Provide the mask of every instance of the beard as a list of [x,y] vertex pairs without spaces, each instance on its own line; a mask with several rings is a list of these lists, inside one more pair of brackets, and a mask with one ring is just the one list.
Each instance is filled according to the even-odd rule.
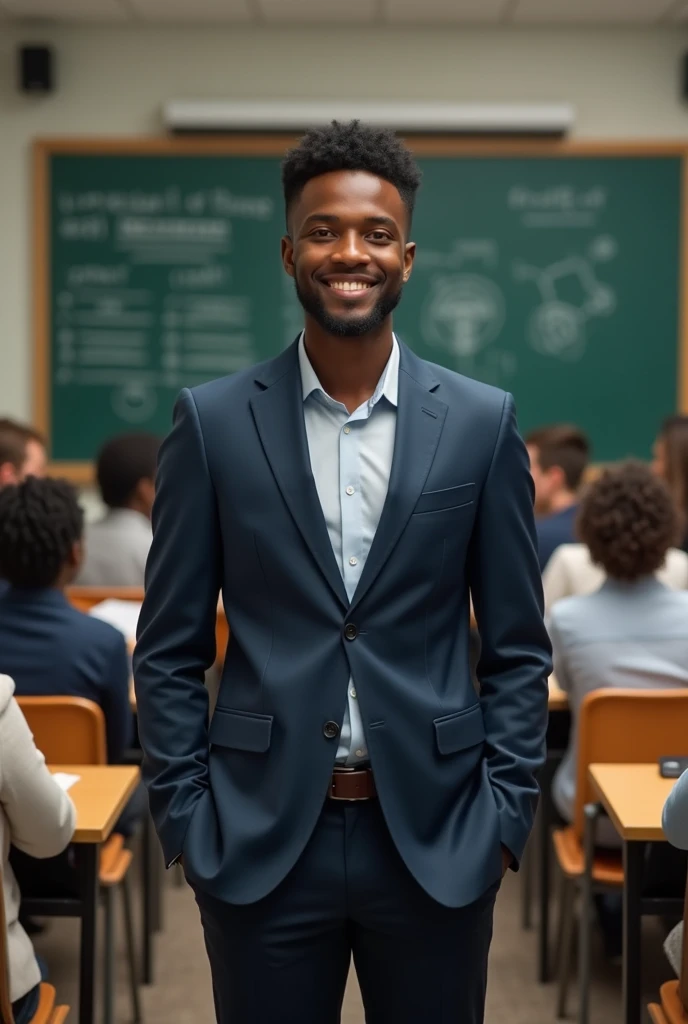
[[304,311],[312,317],[324,331],[333,336],[345,338],[354,338],[361,337],[379,328],[398,305],[402,296],[402,289],[388,294],[381,294],[373,308],[365,315],[336,316],[328,311],[323,302],[315,291],[306,293],[299,286],[295,277],[294,281],[297,297]]

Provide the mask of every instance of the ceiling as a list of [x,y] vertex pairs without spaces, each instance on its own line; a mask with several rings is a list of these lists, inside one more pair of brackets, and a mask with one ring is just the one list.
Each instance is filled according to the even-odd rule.
[[517,26],[614,25],[633,27],[688,24],[688,0],[343,0],[186,0],[0,0],[0,19],[54,21],[58,22],[172,25],[181,24],[198,26],[219,24],[290,25],[318,24],[445,25],[513,25]]

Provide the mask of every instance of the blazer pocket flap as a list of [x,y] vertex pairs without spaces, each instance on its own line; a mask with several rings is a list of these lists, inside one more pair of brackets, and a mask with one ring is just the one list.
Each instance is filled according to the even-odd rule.
[[421,494],[413,511],[413,514],[440,511],[454,507],[468,504],[474,500],[475,486],[474,482],[440,490],[424,492]]
[[209,727],[209,743],[221,746],[256,753],[265,753],[270,747],[273,716],[233,710],[216,708]]
[[485,740],[485,732],[482,712],[480,704],[476,704],[469,709],[434,720],[438,751],[442,754],[451,754],[481,743]]

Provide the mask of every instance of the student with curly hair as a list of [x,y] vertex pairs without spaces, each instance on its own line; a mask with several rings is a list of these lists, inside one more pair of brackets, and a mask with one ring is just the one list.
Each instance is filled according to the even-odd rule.
[[586,693],[601,687],[667,687],[688,685],[688,593],[669,589],[655,577],[677,537],[678,519],[668,488],[642,463],[629,463],[606,471],[591,485],[581,504],[577,527],[582,541],[587,545],[592,561],[606,572],[607,579],[595,593],[562,599],[553,606],[548,626],[554,652],[554,670],[559,684],[569,693],[574,722],[570,747],[554,779],[553,797],[560,812],[568,821],[572,820],[575,797],[576,720],[578,709]]
[[[124,637],[113,626],[75,610],[63,592],[75,578],[82,560],[83,514],[74,488],[65,480],[28,477],[23,483],[0,490],[0,574],[9,582],[9,588],[0,595],[0,671],[14,678],[17,696],[75,696],[90,699],[102,707],[105,719],[108,760],[117,764],[133,737],[133,720],[129,700],[130,663]],[[138,796],[118,824],[119,832],[130,833],[142,808],[142,796]]]
[[[512,396],[419,359],[395,334],[391,318],[413,269],[412,215],[421,173],[411,153],[391,131],[354,122],[309,130],[282,165],[287,231],[281,243],[284,272],[292,278],[304,313],[304,330],[287,351],[261,365],[183,392],[160,457],[151,549],[135,661],[139,722],[151,808],[168,864],[180,858],[199,905],[211,967],[217,1019],[223,1024],[336,1024],[353,955],[369,1022],[482,1022],[494,902],[503,874],[523,854],[537,800],[536,773],[544,758],[550,649],[544,624],[527,453],[517,431]],[[216,606],[220,589],[232,633],[211,725],[203,673],[213,663]],[[469,670],[469,591],[483,641],[478,702]]]

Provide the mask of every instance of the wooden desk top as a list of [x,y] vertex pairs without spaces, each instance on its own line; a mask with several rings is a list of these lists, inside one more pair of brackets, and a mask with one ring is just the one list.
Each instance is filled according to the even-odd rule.
[[589,777],[593,787],[619,835],[626,840],[666,841],[661,826],[662,812],[666,799],[676,780],[661,778],[658,764],[594,764],[589,767]]
[[51,772],[63,772],[80,776],[79,780],[68,791],[77,811],[77,823],[72,843],[102,843],[107,839],[140,778],[139,767],[124,765],[80,765],[63,766],[50,764]]
[[548,706],[550,711],[566,711],[569,707],[568,694],[560,688],[554,675],[551,675],[549,679],[549,691]]

